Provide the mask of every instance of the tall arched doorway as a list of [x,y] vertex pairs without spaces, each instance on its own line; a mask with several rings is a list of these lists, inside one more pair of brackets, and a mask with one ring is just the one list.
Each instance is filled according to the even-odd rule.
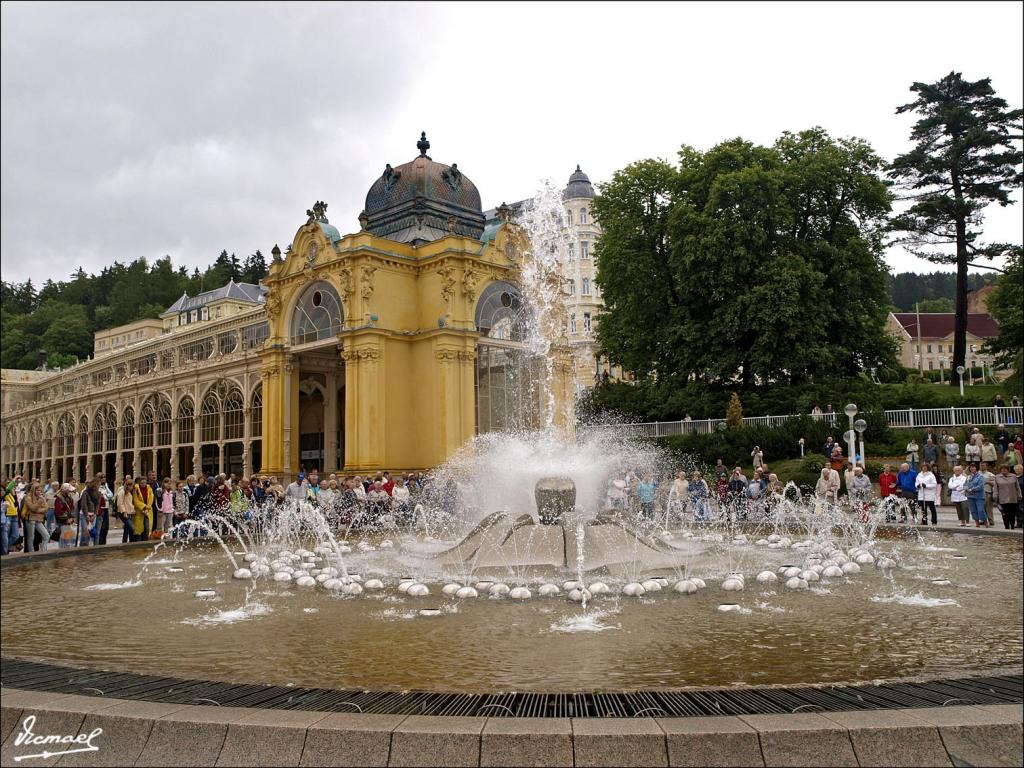
[[322,383],[314,379],[304,379],[299,385],[299,464],[306,472],[315,469],[320,470],[325,468],[325,445],[326,441],[325,406],[325,392]]

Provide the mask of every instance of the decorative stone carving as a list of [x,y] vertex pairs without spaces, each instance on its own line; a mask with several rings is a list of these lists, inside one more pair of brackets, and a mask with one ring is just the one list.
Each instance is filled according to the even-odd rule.
[[338,277],[340,285],[342,298],[346,303],[354,291],[354,284],[352,271],[349,267],[345,267],[340,270]]
[[316,201],[311,209],[307,209],[306,213],[309,218],[306,224],[313,224],[319,221],[326,222],[326,212],[328,205],[325,201]]
[[462,187],[462,173],[457,169],[457,164],[453,163],[451,167],[442,171],[442,179],[448,188],[456,193],[460,192]]
[[318,253],[318,243],[314,240],[309,243],[307,251],[307,261],[310,265],[316,260]]
[[474,301],[477,295],[477,283],[479,279],[479,274],[471,268],[467,268],[464,273],[462,283],[463,292],[469,301]]
[[458,351],[458,360],[465,362],[475,362],[477,358],[477,354],[476,351],[471,350],[469,351]]
[[267,295],[265,302],[266,311],[269,319],[273,322],[277,318],[280,313],[281,307],[281,301],[275,290],[271,290]]
[[390,164],[386,164],[386,167],[382,177],[384,184],[384,190],[386,193],[390,193],[398,183],[401,177],[401,171],[396,171]]
[[442,298],[446,303],[450,302],[454,295],[456,280],[453,274],[454,270],[451,266],[446,264],[440,269],[438,273],[441,277],[442,283],[441,290]]
[[437,349],[435,352],[435,358],[440,361],[451,361],[456,359],[459,353],[459,351],[447,349]]
[[360,294],[364,300],[370,299],[374,290],[373,278],[376,268],[374,267],[363,267],[360,280]]

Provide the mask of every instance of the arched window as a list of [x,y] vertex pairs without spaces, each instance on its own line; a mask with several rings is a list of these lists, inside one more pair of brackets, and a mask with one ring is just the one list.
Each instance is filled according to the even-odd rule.
[[203,401],[200,430],[202,442],[215,442],[219,439],[221,402],[219,394],[215,386],[207,394]]
[[567,209],[566,212],[566,224],[571,227],[573,223],[572,218],[572,211]]
[[225,398],[223,407],[224,427],[223,440],[241,440],[244,436],[244,400],[241,391],[236,388],[231,390]]
[[87,417],[84,415],[80,417],[78,428],[78,438],[79,454],[84,456],[88,454],[88,445],[89,427]]
[[92,450],[97,453],[103,451],[104,438],[106,425],[104,409],[101,407],[94,416],[93,423],[93,441]]
[[582,226],[588,223],[587,215],[588,217],[587,208],[581,208],[579,212],[579,222]]
[[475,321],[478,331],[489,338],[520,342],[525,339],[528,331],[529,311],[518,288],[509,283],[500,281],[489,284],[481,294],[476,306]]
[[258,385],[255,389],[252,396],[250,418],[250,433],[251,437],[261,437],[262,433],[262,386]]
[[300,344],[322,340],[335,336],[342,330],[344,318],[342,303],[336,289],[327,281],[317,281],[306,288],[300,297],[293,311],[291,323],[292,344]]
[[171,445],[172,414],[170,401],[162,400],[159,405],[156,412],[156,444],[160,446],[167,446]]
[[134,409],[130,406],[125,409],[122,419],[122,445],[125,450],[131,450],[134,445],[134,438],[135,418]]
[[140,440],[139,444],[141,448],[152,448],[154,443],[154,427],[155,415],[153,403],[150,399],[143,405],[140,414],[139,436]]
[[589,276],[582,278],[582,295],[587,296],[591,295],[590,282]]
[[195,436],[194,415],[195,410],[193,402],[190,397],[184,397],[179,404],[177,418],[177,442],[184,445],[193,444]]
[[106,421],[105,450],[109,452],[117,449],[117,419],[115,410],[112,405],[107,405]]

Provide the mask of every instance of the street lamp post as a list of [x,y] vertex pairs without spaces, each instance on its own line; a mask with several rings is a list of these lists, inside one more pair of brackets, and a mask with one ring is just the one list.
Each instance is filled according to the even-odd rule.
[[963,375],[965,371],[965,367],[963,365],[959,365],[956,369],[959,377],[959,384],[960,396],[963,400],[964,394]]
[[857,419],[854,423],[854,429],[859,436],[859,449],[861,460],[861,466],[866,469],[866,456],[864,438],[864,433],[867,427],[867,422],[863,419]]
[[944,367],[946,362],[946,358],[940,358],[940,385],[944,385]]
[[855,444],[854,421],[854,417],[859,410],[855,404],[851,403],[845,406],[844,411],[849,419],[850,428],[846,435],[848,446],[849,455],[851,462],[855,457],[855,452],[856,448]]

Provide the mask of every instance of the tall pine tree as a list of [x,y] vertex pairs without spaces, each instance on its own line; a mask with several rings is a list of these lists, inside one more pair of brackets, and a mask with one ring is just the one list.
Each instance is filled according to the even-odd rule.
[[1008,254],[1011,244],[981,242],[983,209],[992,202],[1005,206],[1013,202],[1009,194],[1024,181],[1021,169],[1024,157],[1018,145],[1022,137],[1022,109],[1007,109],[1007,101],[996,96],[988,78],[973,82],[964,80],[961,73],[953,72],[932,84],[916,82],[909,89],[919,95],[915,100],[897,108],[897,114],[911,112],[921,115],[911,133],[914,149],[894,159],[889,176],[903,185],[913,203],[907,211],[893,219],[892,229],[901,235],[895,240],[917,256],[938,263],[956,263],[957,273],[955,304],[956,317],[952,368],[964,365],[966,354],[968,267],[976,258],[994,258]]

